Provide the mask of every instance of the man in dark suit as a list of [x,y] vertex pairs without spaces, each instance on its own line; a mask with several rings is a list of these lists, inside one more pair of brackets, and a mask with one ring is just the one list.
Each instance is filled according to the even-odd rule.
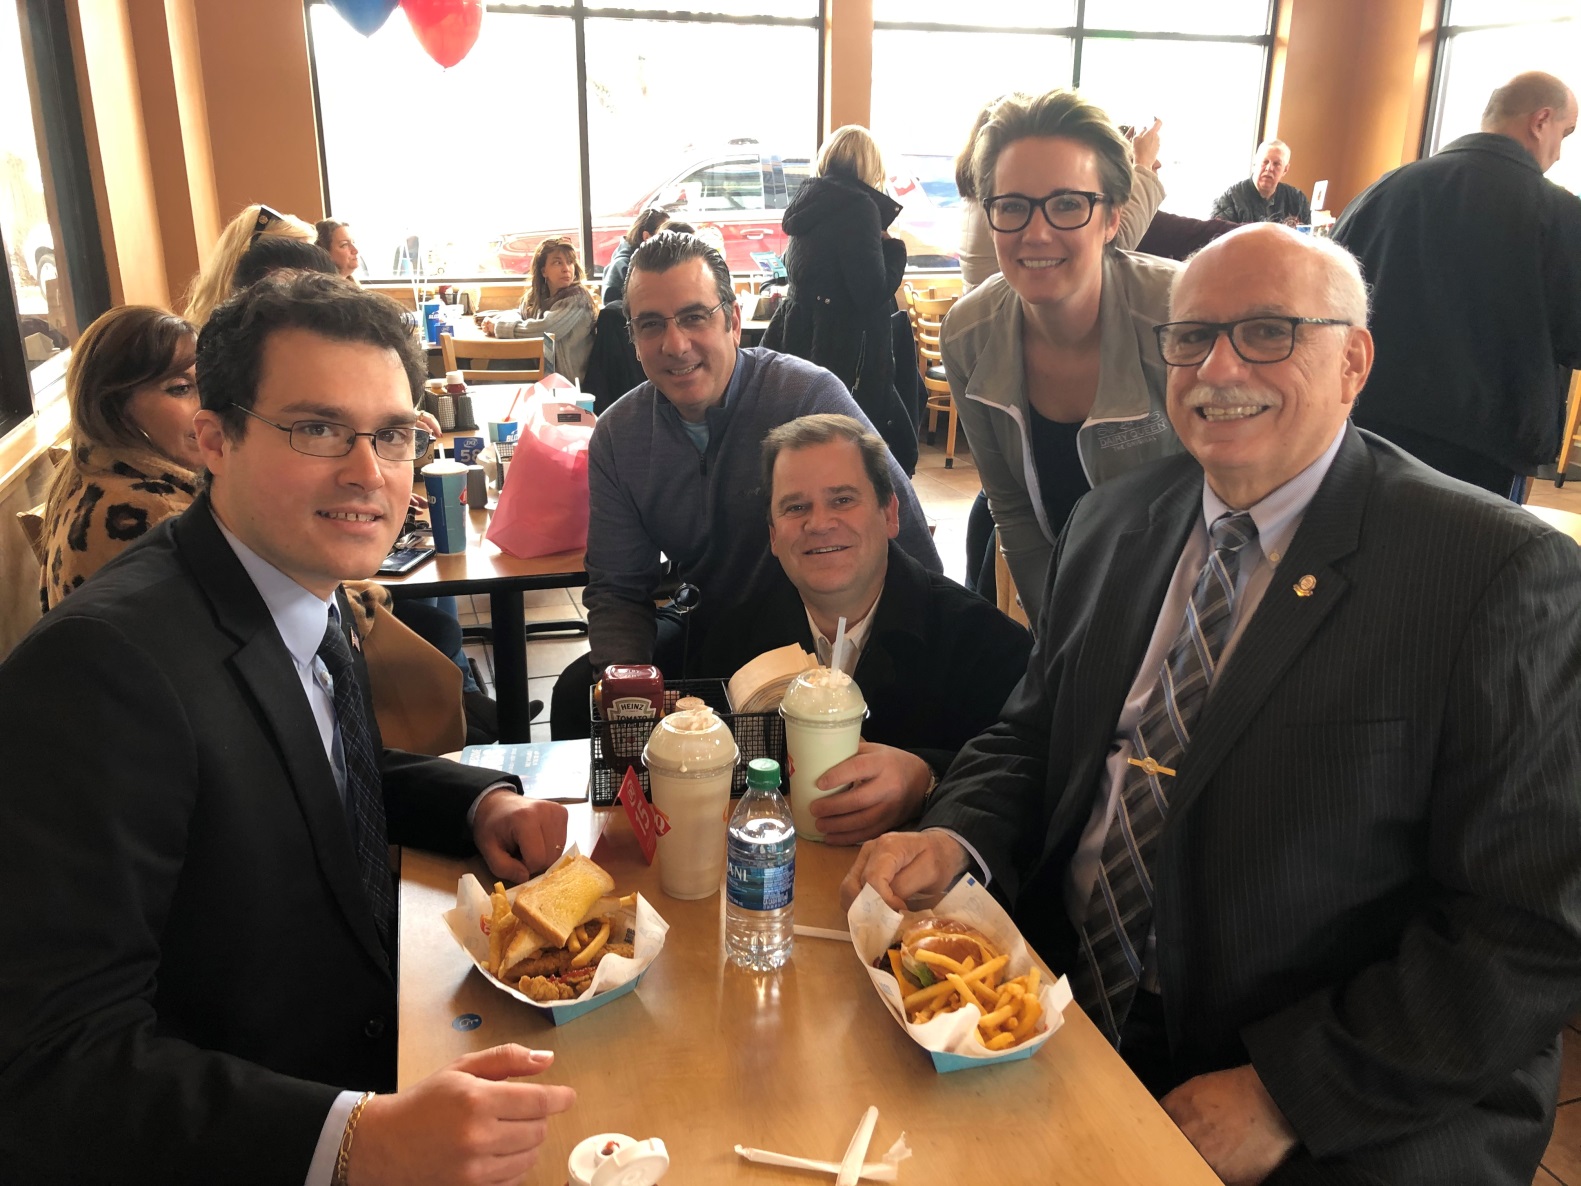
[[1160,328],[1171,420],[1191,455],[1157,463],[1097,490],[1076,507],[1057,552],[1037,648],[1000,721],[961,751],[915,833],[885,836],[865,846],[844,889],[852,896],[866,880],[893,903],[945,885],[974,862],[1026,933],[1226,1182],[1530,1183],[1552,1127],[1559,1065],[1557,1035],[1581,987],[1581,551],[1518,507],[1440,475],[1345,421],[1371,361],[1364,292],[1354,260],[1333,244],[1262,225],[1233,232],[1202,251],[1175,284],[1171,324]]
[[394,1091],[396,1039],[396,912],[386,841],[483,854],[498,876],[517,881],[550,862],[565,843],[565,809],[523,799],[515,782],[449,762],[381,749],[339,582],[373,574],[404,519],[415,456],[427,442],[412,410],[425,368],[394,305],[328,276],[270,278],[217,310],[201,335],[197,365],[203,403],[193,426],[211,478],[191,510],[151,531],[41,622],[0,668],[0,702],[13,726],[0,737],[0,949],[0,1176],[9,1181],[208,1183],[451,1182],[488,1165],[498,1180],[520,1180],[543,1137],[546,1116],[570,1106],[570,1088],[503,1082],[547,1067],[550,1056],[506,1046],[460,1061],[401,1094]]
[[828,843],[858,843],[915,818],[962,744],[996,719],[1005,699],[1025,672],[1032,641],[1028,631],[952,580],[924,569],[897,545],[898,509],[887,448],[881,438],[849,416],[821,414],[798,418],[770,431],[763,442],[763,487],[769,494],[769,545],[786,578],[752,601],[721,614],[704,647],[699,670],[726,678],[762,652],[795,643],[827,665],[842,616],[856,664],[847,663],[870,709],[857,755],[833,767],[817,781],[825,789],[852,784],[849,789],[813,802],[810,809]]

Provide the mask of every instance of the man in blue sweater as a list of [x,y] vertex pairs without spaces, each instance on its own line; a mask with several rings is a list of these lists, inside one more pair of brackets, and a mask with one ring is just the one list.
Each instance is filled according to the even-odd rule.
[[[826,370],[792,357],[740,345],[740,314],[727,265],[717,251],[694,236],[665,231],[644,243],[632,257],[626,292],[629,330],[648,381],[625,395],[599,420],[589,452],[590,516],[586,565],[590,577],[583,599],[588,615],[591,653],[569,664],[555,685],[551,726],[555,738],[588,736],[587,689],[608,664],[657,663],[670,679],[684,678],[714,616],[765,591],[778,571],[763,529],[768,510],[760,470],[760,444],[770,428],[812,413],[840,413],[872,427],[841,382]],[[899,545],[932,572],[942,569],[911,483],[891,459],[899,507]],[[686,638],[681,615],[671,607],[655,608],[655,601],[681,581],[698,590]]]

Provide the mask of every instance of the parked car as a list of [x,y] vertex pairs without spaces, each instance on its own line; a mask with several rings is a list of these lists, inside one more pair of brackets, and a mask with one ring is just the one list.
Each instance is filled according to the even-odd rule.
[[[748,273],[760,270],[753,253],[783,254],[787,239],[780,222],[792,196],[809,175],[811,158],[805,153],[781,154],[762,151],[755,140],[736,140],[717,152],[697,155],[623,211],[595,216],[591,257],[596,275],[608,264],[619,241],[640,211],[657,205],[695,226],[701,236],[720,243],[731,272]],[[906,241],[913,264],[926,267],[953,266],[958,262],[959,198],[953,186],[953,163],[949,157],[900,155],[888,186],[904,209],[892,231]],[[565,228],[507,233],[497,241],[500,268],[509,273],[527,274],[536,245],[549,235],[575,235]]]

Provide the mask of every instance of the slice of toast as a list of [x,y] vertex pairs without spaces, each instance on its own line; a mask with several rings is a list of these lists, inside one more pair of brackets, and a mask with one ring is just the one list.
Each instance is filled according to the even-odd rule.
[[577,854],[518,892],[513,904],[514,913],[557,946],[564,946],[571,931],[585,916],[592,905],[615,888],[614,880],[606,871],[584,855]]

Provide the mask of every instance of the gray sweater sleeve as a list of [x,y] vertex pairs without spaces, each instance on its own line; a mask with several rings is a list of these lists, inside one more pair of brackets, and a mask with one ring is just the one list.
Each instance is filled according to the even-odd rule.
[[654,594],[662,575],[660,549],[644,531],[640,510],[619,478],[618,451],[613,433],[595,430],[589,449],[590,518],[585,562],[589,580],[582,596],[589,623],[590,658],[596,671],[612,663],[644,663],[652,660],[656,633]]

